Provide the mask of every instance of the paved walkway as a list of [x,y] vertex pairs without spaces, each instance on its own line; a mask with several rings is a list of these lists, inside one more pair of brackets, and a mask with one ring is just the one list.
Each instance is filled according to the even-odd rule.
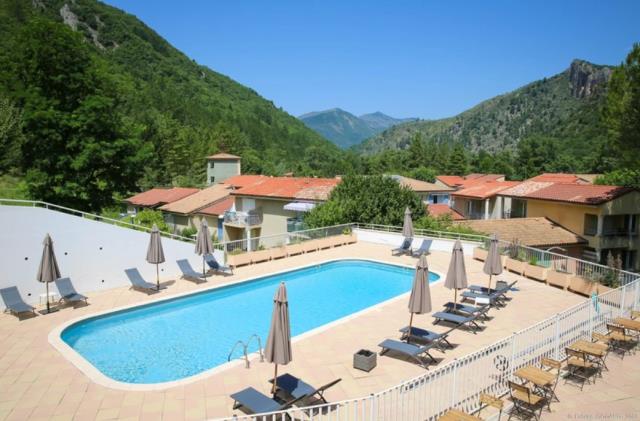
[[[352,245],[241,268],[231,277],[216,277],[206,285],[198,285],[182,280],[166,280],[168,288],[153,296],[120,288],[89,295],[90,306],[75,309],[67,308],[52,314],[21,321],[9,315],[0,315],[0,420],[87,419],[193,420],[228,416],[234,413],[229,395],[250,385],[268,394],[272,365],[252,361],[252,368],[247,370],[241,364],[190,384],[159,391],[126,391],[107,388],[93,382],[49,344],[47,337],[51,330],[70,319],[129,304],[148,302],[181,292],[199,290],[219,284],[270,273],[336,258],[359,257],[415,266],[416,259],[408,257],[391,257],[389,247],[366,243]],[[386,356],[378,358],[378,366],[370,374],[352,369],[352,354],[360,348],[376,349],[381,339],[398,337],[398,328],[406,325],[408,318],[407,305],[408,293],[392,301],[323,331],[296,341],[293,346],[294,361],[286,367],[288,371],[318,386],[339,377],[343,381],[327,392],[326,397],[332,401],[364,396],[423,373],[424,369],[406,361]],[[492,311],[494,318],[481,333],[475,335],[462,331],[453,332],[450,339],[457,347],[443,355],[442,363],[471,352],[579,302],[585,298],[530,280],[522,279],[510,305],[498,311]],[[430,269],[444,274],[447,270],[450,254],[435,252],[429,256]],[[452,292],[435,283],[432,287],[432,299],[434,310],[452,298]],[[488,279],[482,272],[482,263],[467,259],[469,279],[483,284]],[[430,315],[415,316],[414,324],[438,331],[446,328],[432,325]],[[508,273],[501,278],[516,279],[516,275]],[[521,310],[526,303],[526,316]]]

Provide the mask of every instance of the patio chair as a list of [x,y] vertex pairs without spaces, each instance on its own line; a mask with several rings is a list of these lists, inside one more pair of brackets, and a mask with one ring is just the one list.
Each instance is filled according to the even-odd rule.
[[607,324],[608,335],[611,341],[611,345],[617,350],[621,352],[622,359],[627,352],[632,353],[635,346],[636,342],[632,336],[627,334],[625,328],[621,326],[612,324]]
[[489,318],[487,314],[491,306],[487,305],[473,306],[465,304],[459,303],[448,302],[444,304],[445,312],[463,313],[463,315],[474,316],[478,316],[483,319],[488,320]]
[[176,262],[182,274],[182,278],[185,279],[194,281],[198,282],[202,281],[203,282],[207,282],[203,274],[194,270],[187,259],[180,259],[176,261]]
[[498,417],[498,421],[500,419],[504,406],[504,401],[498,397],[485,393],[481,393],[479,401],[480,401],[480,407],[476,415],[479,417],[483,409],[489,407],[493,407],[499,411]]
[[457,326],[466,326],[476,335],[477,331],[482,329],[476,322],[479,316],[480,315],[466,316],[444,312],[436,312],[431,316],[435,319],[433,324],[437,324],[443,321],[451,323]]
[[569,348],[564,348],[567,356],[567,365],[568,373],[565,377],[565,385],[569,377],[573,377],[580,380],[580,389],[583,390],[584,384],[591,381],[589,379],[592,374],[597,374],[599,371],[599,366],[590,360],[585,352],[580,351]]
[[467,288],[470,291],[481,294],[494,294],[498,293],[504,296],[513,288],[518,281],[516,280],[508,284],[505,281],[505,285],[501,287],[491,288],[492,289],[478,285],[472,285]]
[[[305,397],[310,398],[316,396],[323,403],[328,403],[324,396],[324,392],[341,381],[341,377],[318,388],[312,386],[300,379],[290,374],[286,373],[276,378],[276,385],[278,389],[283,391],[293,398],[301,398]],[[273,383],[273,378],[268,382]]]
[[82,294],[78,293],[74,287],[69,276],[64,278],[59,278],[54,281],[60,295],[60,301],[63,301],[67,303],[74,303],[83,302],[88,305],[88,298]]
[[35,307],[28,304],[23,300],[16,286],[0,289],[0,295],[5,305],[5,312],[9,312],[14,315],[18,317],[22,314],[29,313],[35,314]]
[[430,343],[422,346],[390,339],[386,339],[377,346],[381,347],[380,355],[383,355],[389,351],[393,351],[413,359],[419,363],[419,365],[426,369],[428,368],[421,357],[422,354],[428,357],[435,363],[438,361],[428,352],[433,348],[437,346],[435,342]]
[[413,239],[414,238],[405,238],[400,246],[401,247],[396,248],[392,250],[392,255],[394,255],[411,254],[412,252],[411,246]]
[[433,241],[431,240],[422,240],[422,241],[419,247],[412,252],[413,257],[418,257],[422,255],[423,254],[428,255]]
[[286,402],[281,403],[251,387],[249,387],[229,396],[234,400],[233,410],[243,408],[252,413],[259,413],[279,411],[287,409],[305,398],[308,395],[304,395]]
[[552,399],[554,399],[559,402],[559,400],[555,392],[561,372],[562,364],[560,361],[551,358],[545,357],[541,359],[540,365],[542,369],[550,373],[555,374],[556,378],[554,384],[545,390],[548,391],[547,402],[550,409],[550,403]]
[[206,254],[204,257],[206,263],[214,272],[233,275],[233,271],[231,267],[222,265],[219,263],[213,254]]
[[447,338],[450,332],[456,328],[451,329],[444,333],[440,333],[434,332],[424,329],[413,326],[411,327],[411,331],[409,331],[409,325],[399,330],[402,333],[401,340],[406,340],[415,339],[424,342],[431,342],[435,343],[443,352],[446,347],[453,348],[452,344],[448,340]]
[[131,268],[124,271],[131,285],[130,289],[136,289],[148,293],[148,294],[157,292],[158,290],[156,285],[145,281],[137,268]]
[[533,417],[537,420],[539,420],[545,404],[545,399],[544,397],[533,392],[529,387],[508,380],[510,397],[513,403],[513,407],[510,415],[515,414],[523,415],[529,418]]

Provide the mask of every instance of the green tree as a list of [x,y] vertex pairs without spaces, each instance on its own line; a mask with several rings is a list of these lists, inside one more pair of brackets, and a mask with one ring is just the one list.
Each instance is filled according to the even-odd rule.
[[435,182],[435,177],[438,175],[435,169],[430,167],[421,166],[408,172],[408,176],[412,178],[432,183]]
[[609,84],[609,88],[604,113],[604,119],[610,131],[613,146],[618,153],[618,157],[621,163],[628,165],[633,169],[640,169],[640,43],[635,43],[625,62],[613,71]]
[[14,90],[17,101],[23,105],[24,130],[26,138],[22,147],[23,166],[30,193],[33,197],[83,209],[97,210],[112,203],[114,194],[127,192],[134,188],[148,150],[138,138],[139,128],[124,114],[116,83],[109,76],[110,70],[92,56],[81,35],[64,26],[42,19],[35,19],[23,27],[18,37],[20,48],[13,51],[13,62],[17,71]]
[[0,173],[5,173],[18,167],[20,162],[21,147],[24,141],[24,136],[22,132],[22,112],[10,102],[8,98],[0,96]]
[[453,148],[449,157],[448,161],[446,165],[446,170],[447,174],[452,175],[458,175],[460,176],[468,174],[468,160],[462,145],[458,143]]
[[316,227],[354,222],[369,223],[389,225],[401,225],[403,221],[405,208],[409,207],[412,211],[414,220],[426,214],[425,207],[418,196],[411,190],[402,186],[390,177],[376,176],[351,175],[344,177],[342,181],[332,192],[327,202],[318,206],[306,215],[305,222],[312,227]]

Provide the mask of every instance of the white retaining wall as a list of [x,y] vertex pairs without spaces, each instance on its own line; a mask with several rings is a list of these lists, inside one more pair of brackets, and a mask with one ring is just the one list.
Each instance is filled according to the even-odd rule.
[[[0,288],[17,286],[23,298],[30,303],[38,303],[40,294],[44,293],[46,287],[35,279],[42,253],[42,243],[47,232],[51,235],[58,263],[63,277],[70,277],[78,292],[89,292],[130,285],[124,273],[125,269],[136,267],[147,281],[154,283],[156,278],[156,268],[145,260],[149,237],[149,233],[116,226],[38,207],[0,206]],[[180,272],[176,263],[176,259],[187,258],[196,272],[202,269],[202,258],[194,253],[195,244],[163,237],[162,241],[166,262],[160,265],[160,279],[178,279]],[[216,251],[216,257],[220,262],[224,259],[221,251]],[[0,299],[0,310],[6,308]],[[56,291],[55,286],[50,284],[50,290]]]
[[[357,235],[358,241],[361,241],[387,245],[391,248],[396,248],[400,246],[404,238],[400,233],[396,233],[373,231],[362,229],[355,229],[354,231]],[[419,248],[423,240],[426,240],[431,242],[429,250],[434,250],[438,251],[451,252],[454,244],[455,240],[416,236],[414,239],[411,247],[415,249]],[[480,244],[461,240],[463,248],[464,254],[469,256],[473,256],[473,249]]]

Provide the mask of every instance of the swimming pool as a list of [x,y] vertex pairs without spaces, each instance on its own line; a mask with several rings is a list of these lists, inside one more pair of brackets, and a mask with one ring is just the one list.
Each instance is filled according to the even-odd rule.
[[[264,343],[267,337],[272,309],[272,299],[279,282],[286,281],[288,295],[292,336],[296,336],[404,293],[410,291],[414,270],[409,268],[363,260],[339,260],[261,278],[90,318],[75,323],[61,331],[61,339],[103,374],[116,381],[138,384],[153,384],[183,379],[226,363],[229,352],[237,340],[245,341],[253,334],[258,334]],[[430,282],[437,280],[439,276],[430,272]],[[254,340],[249,351],[257,351],[257,344]]]

